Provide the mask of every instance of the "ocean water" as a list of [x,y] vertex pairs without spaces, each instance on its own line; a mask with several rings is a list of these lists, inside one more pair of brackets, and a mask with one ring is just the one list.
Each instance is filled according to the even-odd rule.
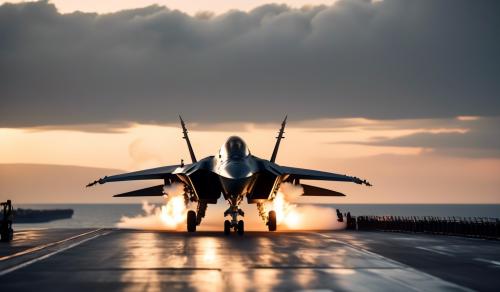
[[[58,204],[54,205],[50,204],[20,204],[14,207],[19,208],[46,209],[64,209],[68,208],[74,210],[74,216],[70,219],[57,220],[48,223],[28,224],[14,224],[14,229],[52,228],[56,228],[115,227],[123,216],[132,217],[144,214],[141,204]],[[493,204],[489,205],[481,204],[462,205],[426,204],[410,204],[406,205],[386,204],[337,204],[333,205],[321,204],[316,205],[317,206],[334,209],[338,208],[344,213],[349,211],[353,216],[366,215],[418,216],[465,217],[477,217],[500,218],[500,204]],[[209,205],[207,212],[207,216],[220,216],[221,226],[224,219],[222,213],[228,207],[224,204],[219,204],[215,205]],[[257,211],[254,205],[248,206],[241,206],[246,213],[246,217],[251,216],[257,217]]]

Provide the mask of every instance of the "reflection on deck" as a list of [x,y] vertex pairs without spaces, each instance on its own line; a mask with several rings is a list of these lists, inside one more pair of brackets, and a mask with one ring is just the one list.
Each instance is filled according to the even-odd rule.
[[[86,291],[90,290],[123,291],[199,290],[207,291],[280,290],[322,289],[336,291],[358,291],[417,290],[421,291],[450,290],[466,290],[464,286],[448,279],[439,278],[431,275],[437,268],[419,269],[373,252],[374,244],[385,244],[389,251],[379,247],[382,252],[408,253],[408,257],[417,257],[428,262],[443,255],[429,253],[436,243],[436,239],[423,236],[396,235],[392,234],[343,232],[333,233],[295,232],[282,233],[250,232],[242,236],[225,236],[217,232],[202,232],[194,234],[115,230],[42,260],[2,276],[3,287],[18,291],[37,289],[56,291]],[[500,246],[496,243],[481,246],[483,253],[473,249],[475,257],[491,258],[493,253],[498,253]],[[34,231],[35,235],[25,234],[12,243],[12,247],[23,248],[22,238],[40,240],[42,231]],[[460,259],[459,257],[438,258],[445,266],[447,261]],[[487,262],[483,262],[484,269],[482,274],[487,276],[489,271]],[[495,283],[496,277],[490,277],[490,283]],[[460,271],[453,271],[453,275],[460,275]],[[465,247],[461,246],[456,251],[463,251]],[[467,262],[468,258],[462,256],[461,260]]]

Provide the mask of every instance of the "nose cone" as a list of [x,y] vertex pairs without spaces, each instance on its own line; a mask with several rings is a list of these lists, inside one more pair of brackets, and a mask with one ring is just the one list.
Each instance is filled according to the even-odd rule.
[[251,168],[246,161],[229,161],[229,162],[225,164],[222,168],[220,172],[220,175],[226,178],[233,179],[237,179],[237,180],[246,178],[251,177],[253,173],[252,172]]

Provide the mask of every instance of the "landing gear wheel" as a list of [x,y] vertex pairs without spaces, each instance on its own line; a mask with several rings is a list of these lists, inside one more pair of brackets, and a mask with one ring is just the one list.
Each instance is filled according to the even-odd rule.
[[277,226],[276,221],[276,212],[274,211],[269,211],[268,216],[268,221],[267,226],[268,224],[268,230],[271,231],[276,231]]
[[195,232],[196,230],[197,220],[196,216],[196,212],[192,210],[189,210],[187,214],[187,231],[190,232]]
[[231,224],[229,220],[225,220],[224,225],[224,233],[225,235],[229,235],[231,231]]
[[237,227],[237,231],[239,235],[243,235],[244,233],[244,221],[242,220],[241,219],[238,223]]

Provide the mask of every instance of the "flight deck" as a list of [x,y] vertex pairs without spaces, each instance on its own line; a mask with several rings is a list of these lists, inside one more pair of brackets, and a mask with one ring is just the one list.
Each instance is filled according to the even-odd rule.
[[226,236],[221,232],[199,232],[195,233],[140,231],[112,229],[47,229],[18,231],[11,243],[0,243],[0,278],[3,291],[159,291],[184,290],[221,291],[305,290],[340,291],[497,291],[500,286],[500,245],[499,241],[434,235],[374,232],[337,231],[333,232],[247,232],[244,236],[232,235]]

